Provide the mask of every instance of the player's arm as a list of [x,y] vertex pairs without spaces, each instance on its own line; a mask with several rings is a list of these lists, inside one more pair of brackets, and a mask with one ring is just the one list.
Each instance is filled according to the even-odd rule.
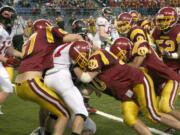
[[62,29],[55,27],[54,27],[51,29],[50,30],[53,34],[54,35],[59,38],[62,38],[63,36],[63,42],[68,42],[79,41],[83,40],[82,36],[81,36],[77,34],[70,34]]
[[146,55],[150,52],[148,48],[148,42],[145,40],[140,41],[142,40],[140,40],[136,42],[135,41],[134,46],[132,50],[132,55],[134,58],[130,64],[129,62],[129,65],[137,68],[141,66],[146,57]]
[[105,26],[104,25],[100,25],[99,28],[99,33],[100,37],[105,38],[105,39],[109,38],[109,36],[106,32],[105,30]]
[[8,47],[6,50],[6,52],[8,55],[17,57],[22,58],[23,57],[21,52],[20,52],[12,47]]
[[81,69],[79,67],[75,67],[74,70],[75,75],[79,78],[78,79],[84,83],[88,83],[92,81],[99,73],[100,72],[95,71],[89,72],[85,72]]
[[147,56],[136,56],[133,60],[132,62],[128,63],[128,65],[129,65],[136,68],[140,67],[146,57]]
[[83,39],[81,35],[75,34],[66,34],[63,38],[63,42],[69,42],[78,41],[82,41]]

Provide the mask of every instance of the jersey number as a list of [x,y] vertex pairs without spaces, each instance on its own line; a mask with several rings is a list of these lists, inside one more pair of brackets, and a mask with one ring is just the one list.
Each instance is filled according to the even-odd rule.
[[160,48],[160,50],[161,52],[165,51],[170,52],[175,51],[175,44],[173,40],[165,40],[161,39],[163,40],[156,40],[156,42]]

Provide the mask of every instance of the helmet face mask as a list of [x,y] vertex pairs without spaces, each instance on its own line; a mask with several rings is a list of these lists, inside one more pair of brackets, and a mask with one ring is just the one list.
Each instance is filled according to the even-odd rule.
[[118,30],[120,33],[121,34],[127,34],[131,28],[132,26],[132,17],[129,13],[125,12],[123,13],[121,13],[118,17],[117,26],[118,24]]
[[127,38],[123,37],[119,37],[121,38],[116,39],[110,49],[110,51],[114,53],[117,57],[125,62],[126,62],[130,61],[131,57],[132,45],[131,41]]
[[172,27],[177,24],[178,17],[177,13],[175,9],[171,7],[165,7],[163,8],[162,8],[159,10],[157,16],[156,14],[156,18],[155,21],[156,19],[156,24],[160,29],[160,30],[164,31],[163,30],[165,31],[168,30]]
[[79,52],[78,51],[79,55],[74,61],[76,65],[77,63],[81,69],[85,69],[83,68],[87,67],[88,63],[88,59],[86,59],[90,56],[85,56],[88,54]]
[[165,30],[169,28],[172,22],[174,22],[175,18],[171,16],[165,16],[167,17],[163,16],[157,16],[156,18],[156,22],[157,26],[159,26],[161,30]]
[[131,24],[130,26],[129,22],[125,21],[119,21],[118,24],[119,32],[122,34],[127,34],[131,28]]
[[71,58],[72,58],[74,64],[77,64],[81,69],[85,69],[86,68],[88,64],[88,60],[90,56],[91,51],[91,47],[89,43],[85,41],[75,41],[71,46],[70,51],[69,53]]

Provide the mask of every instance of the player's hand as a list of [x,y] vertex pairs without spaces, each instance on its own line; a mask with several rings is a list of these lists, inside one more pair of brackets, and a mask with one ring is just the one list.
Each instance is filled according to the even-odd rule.
[[20,59],[14,57],[10,57],[6,60],[5,64],[10,65],[17,67],[20,63]]

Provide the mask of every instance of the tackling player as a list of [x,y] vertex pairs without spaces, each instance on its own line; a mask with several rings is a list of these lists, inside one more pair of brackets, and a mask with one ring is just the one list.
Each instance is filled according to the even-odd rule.
[[[48,21],[44,19],[37,19],[33,24],[34,33],[31,36],[25,43],[23,47],[23,58],[21,63],[19,67],[19,73],[16,78],[16,92],[19,97],[25,100],[28,100],[34,102],[38,104],[42,107],[48,110],[54,114],[58,116],[55,127],[54,128],[54,135],[63,135],[64,130],[66,126],[69,116],[70,115],[68,110],[61,98],[53,91],[45,85],[44,84],[42,76],[44,71],[52,67],[53,67],[52,59],[51,57],[54,50],[58,45],[63,43],[64,42],[69,42],[78,40],[82,40],[81,36],[73,34],[69,34],[61,29],[52,26],[52,24]],[[72,135],[74,135],[79,134],[76,128],[72,131]]]
[[179,111],[176,110],[174,106],[175,100],[180,89],[180,85],[179,84],[180,80],[180,76],[174,71],[170,68],[160,59],[156,53],[150,46],[146,40],[141,40],[134,43],[130,42],[131,41],[126,38],[122,37],[117,39],[111,47],[111,51],[117,56],[125,62],[132,66],[137,68],[144,67],[151,76],[153,79],[157,87],[156,88],[156,93],[159,98],[158,107],[161,112],[170,114],[179,120],[180,120],[180,115]]
[[[82,66],[74,68],[74,72],[81,81],[85,83],[90,83],[90,82],[94,84],[94,86],[98,86],[97,88],[105,93],[110,95],[114,97],[118,100],[122,101],[122,110],[124,117],[124,122],[135,129],[139,134],[144,135],[152,135],[148,128],[144,124],[141,120],[137,118],[139,109],[139,105],[141,107],[147,118],[151,119],[153,121],[157,121],[167,125],[172,126],[180,130],[180,122],[176,121],[171,116],[164,114],[159,113],[157,108],[156,99],[153,87],[153,83],[151,79],[147,74],[143,75],[143,73],[135,68],[133,68],[123,63],[119,63],[119,59],[111,53],[104,50],[96,50],[89,58],[84,59],[83,55],[79,51],[76,55],[71,53],[71,57],[77,62],[74,64],[78,64],[82,60],[87,63],[83,65],[86,66],[86,72],[82,70]],[[169,122],[169,119],[173,120]],[[88,56],[89,53],[85,55]],[[76,60],[80,60],[79,62]]]

